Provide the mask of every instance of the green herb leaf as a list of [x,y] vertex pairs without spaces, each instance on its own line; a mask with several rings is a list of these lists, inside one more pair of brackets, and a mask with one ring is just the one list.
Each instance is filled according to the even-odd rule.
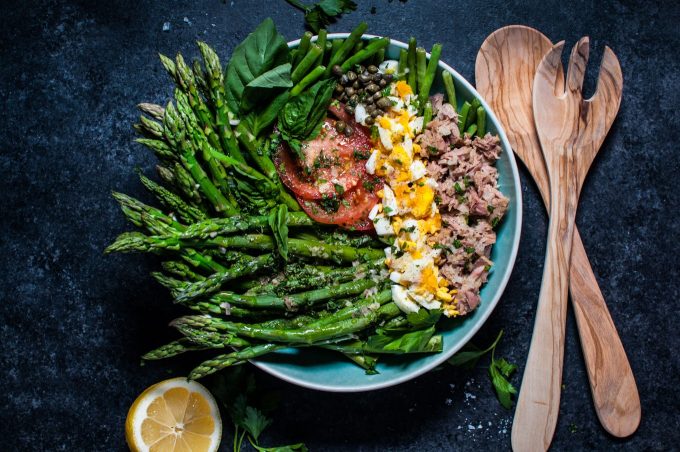
[[431,327],[421,330],[406,333],[400,336],[395,336],[391,334],[378,334],[371,336],[367,339],[366,349],[371,352],[415,353],[426,352],[436,352],[441,351],[442,345],[441,336],[434,336],[435,329],[432,325]]
[[308,28],[316,33],[321,29],[334,22],[341,15],[355,10],[357,6],[352,0],[323,0],[315,4],[308,6],[297,0],[287,0],[288,3],[300,9],[305,12],[305,21]]
[[272,448],[263,447],[259,446],[251,441],[251,445],[259,452],[307,452],[308,450],[306,446],[302,443],[295,444],[291,445],[271,447]]
[[507,380],[517,368],[517,366],[508,362],[505,359],[501,358],[497,360],[492,359],[488,372],[500,403],[504,408],[509,409],[512,407],[512,395],[517,394],[517,389]]
[[279,112],[278,119],[279,129],[282,137],[301,160],[303,157],[301,148],[302,142],[315,138],[319,132],[333,93],[336,83],[334,79],[327,80],[318,82],[306,91],[288,101]]
[[266,427],[270,425],[272,421],[268,418],[258,409],[250,406],[245,407],[245,415],[242,421],[241,426],[252,436],[257,444],[259,441],[259,436]]
[[288,260],[288,207],[284,204],[280,204],[271,210],[268,218],[268,222],[271,229],[277,245],[277,249],[282,258],[286,261]]
[[466,344],[460,352],[456,353],[453,357],[448,360],[449,364],[462,367],[469,369],[473,368],[482,356],[495,349],[496,346],[499,342],[503,334],[503,330],[502,329],[492,344],[484,350],[479,349],[478,347],[471,343]]
[[270,99],[279,93],[279,88],[288,88],[293,86],[290,76],[291,68],[289,60],[289,50],[285,40],[277,31],[271,18],[267,18],[261,23],[253,33],[249,34],[243,42],[236,47],[227,67],[225,81],[226,100],[229,108],[234,114],[241,115],[249,111],[254,107]]

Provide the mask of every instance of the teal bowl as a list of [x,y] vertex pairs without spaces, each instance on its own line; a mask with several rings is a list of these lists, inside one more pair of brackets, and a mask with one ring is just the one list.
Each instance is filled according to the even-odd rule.
[[[503,151],[497,165],[499,176],[499,190],[509,198],[509,210],[497,230],[497,242],[493,248],[491,257],[494,263],[486,285],[481,289],[481,305],[473,312],[464,318],[443,320],[438,326],[439,333],[443,336],[443,352],[435,354],[391,356],[381,356],[376,367],[378,374],[366,375],[363,369],[336,353],[319,349],[292,348],[273,353],[251,361],[257,367],[285,381],[311,389],[335,392],[357,392],[375,390],[403,383],[427,372],[441,364],[462,348],[483,325],[499,301],[510,277],[518,250],[521,230],[522,204],[520,184],[517,167],[510,144],[495,114],[470,83],[448,65],[440,61],[439,70],[450,72],[453,77],[459,105],[477,97],[487,112],[487,131],[499,135]],[[407,44],[393,40],[385,53],[388,59],[398,59],[400,50],[407,48]],[[444,92],[440,71],[433,85],[432,93]],[[347,33],[328,34],[328,39],[343,39],[347,37]],[[299,40],[288,43],[290,47],[298,47]],[[363,39],[371,39],[377,36],[365,35]]]

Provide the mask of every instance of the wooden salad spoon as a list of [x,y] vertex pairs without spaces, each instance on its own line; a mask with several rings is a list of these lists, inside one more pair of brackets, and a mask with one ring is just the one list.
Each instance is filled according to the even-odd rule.
[[[637,428],[641,417],[640,401],[634,377],[624,349],[589,262],[579,234],[575,228],[572,246],[569,286],[596,411],[601,424],[611,434],[618,437],[630,436]],[[534,123],[532,100],[533,79],[540,60],[552,47],[551,41],[537,30],[524,26],[508,26],[495,31],[483,43],[478,54],[476,64],[476,81],[477,89],[491,106],[501,123],[515,152],[524,163],[534,179],[547,207],[550,194],[548,176]],[[611,108],[606,119],[604,134],[609,130],[618,109]],[[621,82],[612,90],[613,102],[620,103],[621,87]],[[563,79],[561,65],[557,71],[557,78]]]
[[582,87],[589,51],[589,39],[585,37],[577,42],[572,51],[565,83],[558,75],[564,41],[554,46],[539,63],[534,81],[532,97],[535,123],[550,181],[550,218],[544,271],[533,334],[516,409],[512,432],[512,443],[515,450],[547,450],[554,434],[559,407],[564,348],[570,260],[575,218],[579,195],[585,175],[604,138],[607,118],[618,111],[620,97],[616,96],[622,85],[622,77],[618,61],[610,49],[606,48],[596,91],[592,98],[584,101],[582,94]]

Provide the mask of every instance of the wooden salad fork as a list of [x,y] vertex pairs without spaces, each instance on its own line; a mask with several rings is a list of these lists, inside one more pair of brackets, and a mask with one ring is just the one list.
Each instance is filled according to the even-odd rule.
[[516,409],[512,432],[512,446],[517,451],[547,450],[554,434],[559,408],[563,360],[570,261],[575,217],[580,190],[588,170],[608,131],[607,120],[616,115],[620,102],[622,77],[618,61],[610,49],[606,47],[595,94],[588,101],[582,98],[582,86],[589,53],[589,39],[585,36],[573,47],[565,83],[562,83],[560,58],[565,41],[557,44],[545,55],[538,67],[533,86],[533,107],[535,123],[550,181],[550,219],[545,264],[534,330]]
[[[476,88],[490,105],[501,122],[515,153],[524,163],[537,185],[547,208],[550,202],[549,180],[534,122],[532,92],[534,77],[541,59],[553,46],[550,40],[537,30],[526,26],[512,25],[496,30],[482,44],[476,60]],[[575,229],[572,245],[569,287],[596,412],[603,427],[611,434],[618,437],[629,436],[638,428],[641,415],[640,401],[634,377],[624,349],[593,272],[577,229]],[[607,78],[604,74],[600,79],[609,86],[601,95],[612,96],[607,102],[616,103],[607,109],[605,135],[611,127],[620,103],[622,84],[622,77]],[[621,72],[613,52],[608,48],[601,66],[615,74]],[[557,87],[564,83],[561,65],[557,70]]]

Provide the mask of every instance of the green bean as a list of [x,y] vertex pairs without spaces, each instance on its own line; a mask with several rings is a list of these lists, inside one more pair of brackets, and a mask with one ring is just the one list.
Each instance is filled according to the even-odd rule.
[[470,102],[465,101],[460,111],[459,118],[459,129],[461,136],[466,129],[465,128],[465,127],[471,106]]
[[324,55],[326,51],[327,33],[327,29],[320,29],[317,36],[316,45],[321,49],[322,53],[318,58],[316,62],[317,66],[323,64]]
[[385,48],[380,48],[376,53],[374,57],[374,63],[377,67],[378,66],[385,60]]
[[312,33],[308,31],[309,32],[305,32],[301,39],[296,53],[295,58],[292,63],[292,67],[296,67],[299,63],[306,55],[309,49],[311,43]]
[[290,97],[294,97],[300,94],[306,87],[315,82],[318,78],[322,76],[326,68],[325,66],[318,66],[310,72],[291,89],[290,93]]
[[341,65],[343,72],[349,70],[355,65],[367,59],[381,49],[384,49],[390,42],[389,38],[382,38],[373,41],[361,51],[355,54],[349,58]]
[[427,124],[431,121],[433,113],[432,103],[428,100],[425,104],[424,108],[423,121],[423,129],[425,128]]
[[477,126],[476,124],[472,124],[466,131],[466,134],[470,136],[470,137],[474,136],[477,131]]
[[327,67],[330,68],[332,67],[330,63],[334,59],[340,48],[343,44],[345,40],[339,39],[337,39],[331,42],[331,49]]
[[418,47],[416,50],[416,63],[417,85],[417,93],[420,93],[425,82],[425,76],[427,69],[427,65],[426,52],[424,48]]
[[315,44],[312,44],[309,49],[307,53],[304,57],[294,69],[291,75],[292,82],[296,83],[302,79],[308,72],[312,66],[316,63],[317,59],[321,56],[323,52],[319,46]]
[[443,82],[447,96],[448,101],[454,108],[457,112],[457,103],[455,89],[452,76],[448,71],[443,71],[442,76]]
[[416,56],[416,39],[412,37],[409,40],[407,63],[409,71],[408,76],[408,83],[412,89],[414,93],[417,92],[417,85]]
[[333,47],[333,43],[332,42],[327,40],[325,44],[324,55],[322,60],[322,64],[327,65],[330,60]]
[[486,113],[485,109],[481,106],[477,108],[477,134],[478,136],[483,137],[486,133]]
[[431,87],[435,78],[442,49],[442,45],[437,43],[433,45],[430,57],[423,80],[423,85],[419,87],[419,94],[421,105],[428,99]]
[[332,56],[325,73],[326,76],[330,75],[331,69],[335,64],[339,64],[347,58],[351,51],[360,39],[369,26],[364,22],[362,22],[352,31],[348,37],[342,44],[334,55]]
[[474,99],[473,99],[471,103],[469,112],[464,128],[466,130],[473,124],[476,122],[477,114],[477,110],[480,106],[481,105],[480,101],[476,98]]
[[408,62],[407,64],[408,53],[406,49],[401,49],[400,52],[397,76],[398,79],[402,80],[405,79]]

